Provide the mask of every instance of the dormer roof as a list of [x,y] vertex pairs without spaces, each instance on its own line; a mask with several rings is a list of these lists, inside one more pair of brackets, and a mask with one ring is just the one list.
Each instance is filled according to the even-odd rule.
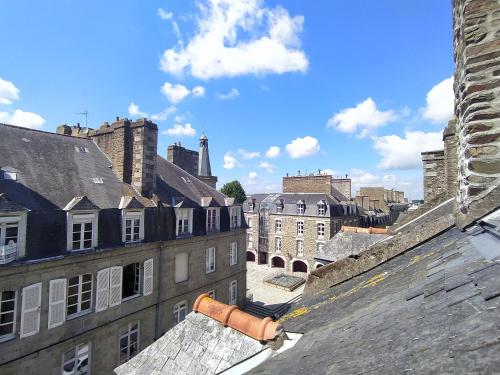
[[63,210],[65,211],[80,210],[99,210],[100,208],[91,201],[88,197],[84,196],[78,196],[76,197],[75,197],[65,206]]
[[1,193],[0,196],[0,212],[12,212],[27,211],[29,210],[25,207],[11,200],[6,193]]

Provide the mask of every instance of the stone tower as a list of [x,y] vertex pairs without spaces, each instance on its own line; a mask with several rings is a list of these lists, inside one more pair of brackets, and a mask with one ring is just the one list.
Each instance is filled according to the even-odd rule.
[[213,176],[212,177],[209,155],[208,140],[207,136],[203,133],[199,140],[199,146],[198,169],[198,178],[210,186],[214,188],[216,187],[217,177]]

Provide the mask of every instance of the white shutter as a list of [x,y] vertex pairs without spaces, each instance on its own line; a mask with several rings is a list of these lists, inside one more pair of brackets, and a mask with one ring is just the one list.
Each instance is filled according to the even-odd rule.
[[210,272],[210,249],[206,249],[206,271],[207,273]]
[[109,281],[110,269],[106,268],[97,272],[96,293],[96,312],[102,311],[107,309],[109,304]]
[[122,290],[122,267],[120,266],[110,267],[110,278],[109,301],[109,306],[112,307],[121,304]]
[[48,323],[48,327],[49,329],[57,327],[63,324],[65,320],[66,314],[66,279],[56,279],[50,281],[49,288],[49,300]]
[[145,296],[151,294],[153,291],[153,258],[149,259],[144,262],[143,287],[143,295]]
[[42,283],[37,283],[24,288],[22,291],[22,303],[21,318],[20,337],[23,338],[39,333],[40,319],[41,293],[42,291]]

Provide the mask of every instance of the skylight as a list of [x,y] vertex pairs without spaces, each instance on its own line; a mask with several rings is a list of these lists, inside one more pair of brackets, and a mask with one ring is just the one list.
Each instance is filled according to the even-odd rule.
[[103,184],[103,179],[100,177],[93,177],[92,180],[95,184]]

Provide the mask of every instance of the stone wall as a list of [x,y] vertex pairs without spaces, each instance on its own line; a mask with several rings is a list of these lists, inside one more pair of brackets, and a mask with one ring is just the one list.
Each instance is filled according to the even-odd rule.
[[176,143],[176,144],[168,146],[167,153],[167,160],[178,166],[187,172],[194,176],[196,176],[198,172],[198,164],[199,152],[187,149]]
[[351,179],[349,178],[333,178],[332,181],[332,187],[336,189],[346,197],[350,200],[351,198]]
[[422,152],[423,172],[424,194],[424,201],[430,199],[435,196],[439,195],[446,190],[445,161],[444,150],[440,150],[436,151],[432,151]]
[[459,225],[465,225],[495,208],[500,200],[500,34],[499,30],[500,16],[500,2],[496,0],[453,0],[454,42],[455,76],[454,88],[455,94],[455,113],[457,120],[458,154],[459,163],[458,194],[460,213],[458,221]]
[[332,175],[310,175],[308,176],[297,176],[283,177],[282,181],[283,189],[283,193],[320,193],[331,194],[332,184]]
[[445,167],[446,191],[448,196],[455,196],[457,191],[458,173],[457,139],[456,136],[456,120],[452,118],[449,122],[443,133],[444,151]]

